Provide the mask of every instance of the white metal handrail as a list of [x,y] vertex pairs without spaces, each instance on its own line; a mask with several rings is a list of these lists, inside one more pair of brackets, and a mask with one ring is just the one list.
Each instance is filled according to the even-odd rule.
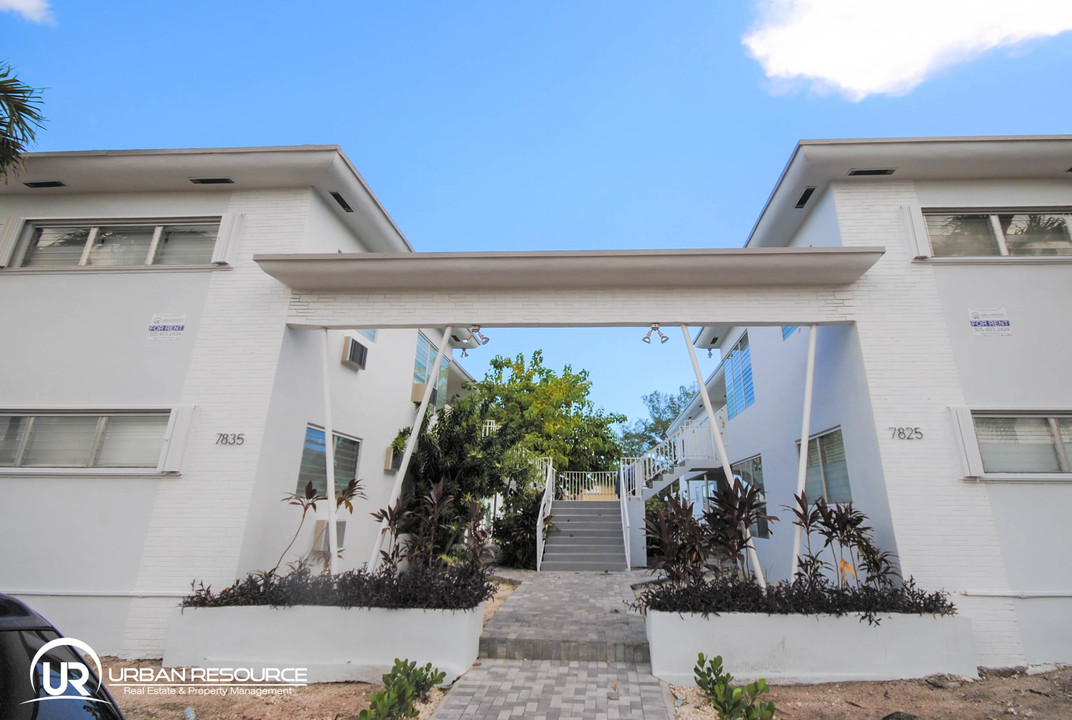
[[640,457],[621,459],[620,466],[623,479],[623,492],[638,496],[642,494],[642,489],[661,474],[670,471],[688,458],[713,458],[717,456],[712,435],[703,423],[693,422],[683,425],[673,434],[661,443],[651,448]]
[[622,521],[624,550],[626,563],[626,570],[631,571],[631,557],[630,524],[627,503],[627,495],[623,484],[619,499]]
[[544,471],[544,490],[536,525],[536,542],[537,546],[536,561],[536,570],[540,572],[544,550],[544,529],[547,518],[550,514],[555,492],[553,460],[549,456],[548,457],[534,458],[534,463]]
[[618,498],[616,487],[619,472],[613,471],[567,471],[558,473],[557,496],[564,500],[613,500]]

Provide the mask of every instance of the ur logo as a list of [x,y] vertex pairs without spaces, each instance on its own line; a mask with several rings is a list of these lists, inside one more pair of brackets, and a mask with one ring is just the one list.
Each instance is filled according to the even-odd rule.
[[[91,696],[100,689],[102,672],[100,659],[94,650],[86,643],[73,638],[58,638],[43,645],[36,653],[30,665],[30,683],[36,694],[43,696],[27,701],[21,704],[33,703],[47,700],[70,699],[86,702],[108,702],[106,700]],[[79,650],[96,665],[96,687],[91,690],[85,687],[93,678],[88,667],[82,662],[76,660],[68,661],[42,660],[50,651],[66,646]]]

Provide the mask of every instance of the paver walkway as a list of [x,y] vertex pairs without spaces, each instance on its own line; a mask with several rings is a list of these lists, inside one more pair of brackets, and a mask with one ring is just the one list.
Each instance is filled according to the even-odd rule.
[[608,573],[590,572],[532,572],[503,570],[500,574],[521,581],[520,587],[506,600],[483,632],[479,663],[457,681],[434,713],[434,720],[530,718],[534,720],[557,720],[598,718],[669,720],[670,715],[660,682],[651,675],[643,617],[625,605],[634,598],[630,585],[650,577],[646,571]]

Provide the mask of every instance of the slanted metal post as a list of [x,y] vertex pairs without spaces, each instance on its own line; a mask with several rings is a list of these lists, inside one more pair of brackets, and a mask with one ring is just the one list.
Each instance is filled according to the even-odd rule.
[[336,573],[338,549],[337,545],[336,516],[337,507],[335,491],[334,443],[330,379],[330,364],[329,333],[327,328],[322,328],[323,350],[322,356],[323,362],[324,431],[325,442],[326,490],[328,524],[327,528],[329,553],[328,564],[329,573]]
[[[717,423],[717,418],[693,347],[691,338],[686,325],[681,325],[683,336],[688,350],[699,387],[699,393],[705,409],[715,444],[727,482],[732,483],[733,477],[726,450]],[[747,527],[744,527],[744,535],[749,559],[753,566],[754,574],[759,585],[764,589],[766,588],[765,578],[759,563],[759,559],[753,544],[751,535]]]
[[[806,478],[807,460],[809,452],[810,421],[813,393],[814,368],[816,347],[817,325],[812,323],[809,328],[809,338],[807,356],[801,440],[798,462],[798,471],[796,496],[803,492],[806,486]],[[794,523],[794,530],[790,579],[795,577],[798,569],[801,544],[802,528]]]

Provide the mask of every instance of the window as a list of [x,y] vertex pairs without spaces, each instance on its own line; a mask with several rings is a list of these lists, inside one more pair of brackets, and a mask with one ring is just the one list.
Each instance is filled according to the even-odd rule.
[[983,472],[990,473],[1072,473],[1072,415],[1005,415],[980,413],[973,416],[978,446],[981,457]]
[[[418,338],[414,369],[413,384],[422,384],[428,382],[431,376],[430,370],[433,366],[439,349],[427,339],[423,333],[419,333]],[[439,374],[436,385],[435,404],[436,408],[443,408],[446,404],[450,364],[450,358],[445,354],[441,363]]]
[[[296,492],[303,495],[307,484],[311,481],[318,494],[326,496],[325,430],[311,425],[306,430]],[[334,433],[334,458],[335,488],[336,494],[345,489],[349,482],[357,476],[360,440]]]
[[0,414],[0,468],[157,468],[161,466],[161,456],[169,426],[170,411],[98,414],[94,413]]
[[727,399],[727,415],[730,420],[754,403],[754,394],[748,337],[746,332],[729,352],[723,364]]
[[[217,241],[228,229],[221,230],[221,219],[166,222],[156,221],[127,221],[108,223],[39,221],[25,224],[10,264],[14,267],[39,268],[86,268],[204,265],[223,261],[214,256],[217,251]],[[0,256],[5,254],[0,247]]]
[[1011,212],[967,213],[925,212],[924,218],[934,257],[1072,256],[1072,213]]
[[799,326],[782,326],[782,334],[783,340],[787,339],[791,335],[797,330]]
[[809,500],[813,502],[821,496],[829,503],[849,503],[852,499],[842,433],[840,428],[809,439],[805,490]]
[[[757,489],[761,496],[765,500],[765,490],[763,478],[763,470],[761,456],[757,456],[732,464],[731,469],[735,478],[740,480],[744,485]],[[769,522],[765,519],[760,519],[758,523],[750,527],[750,531],[756,538],[770,538]],[[760,506],[760,512],[766,515],[767,509],[765,501]]]
[[354,331],[365,337],[371,341],[375,342],[376,338],[376,329],[357,329]]

